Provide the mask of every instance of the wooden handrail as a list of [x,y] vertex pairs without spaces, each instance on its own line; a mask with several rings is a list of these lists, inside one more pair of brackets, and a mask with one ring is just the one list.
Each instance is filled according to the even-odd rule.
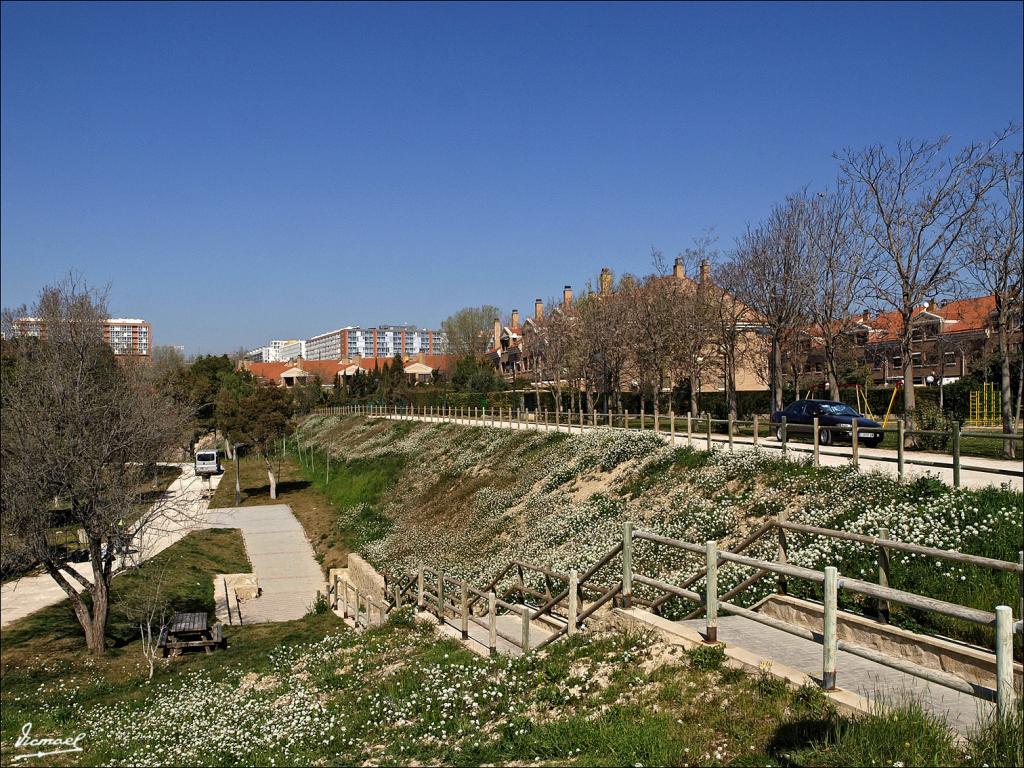
[[849,532],[823,528],[789,521],[780,521],[772,524],[785,529],[876,546],[965,563],[997,570],[1021,573],[1023,569],[1021,564],[963,553],[953,550],[944,550],[921,545]]

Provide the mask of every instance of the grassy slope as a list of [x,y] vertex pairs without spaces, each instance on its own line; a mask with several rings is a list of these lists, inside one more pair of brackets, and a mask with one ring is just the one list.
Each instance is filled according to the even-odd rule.
[[[415,567],[420,561],[481,584],[513,558],[583,570],[618,540],[625,519],[657,532],[699,543],[712,537],[726,547],[785,508],[793,520],[870,534],[887,525],[893,538],[1015,561],[1022,536],[1022,495],[1003,490],[955,491],[931,479],[904,486],[885,476],[785,462],[767,454],[707,452],[665,448],[649,433],[582,437],[400,422],[315,417],[308,419],[298,437],[313,450],[313,471],[305,461],[306,476],[340,507],[337,527],[385,571]],[[896,553],[892,558],[894,587],[991,610],[998,603],[1015,604],[1018,586],[1012,574],[934,563]],[[871,547],[791,534],[790,561],[817,569],[833,563],[845,574],[872,579],[877,571]],[[701,565],[696,559],[639,543],[635,556],[638,571],[677,579]],[[989,641],[989,630],[894,607],[894,622],[983,643]],[[363,475],[374,467],[393,489],[360,494]],[[731,565],[720,574],[725,590],[751,573]],[[776,538],[765,537],[748,552],[773,560]],[[774,589],[774,581],[765,579],[744,595],[749,604]],[[872,605],[844,593],[844,608],[872,611]],[[324,470],[327,445],[337,460],[328,486]],[[814,586],[791,582],[792,592],[814,597]],[[689,609],[680,601],[666,607],[670,615]]]

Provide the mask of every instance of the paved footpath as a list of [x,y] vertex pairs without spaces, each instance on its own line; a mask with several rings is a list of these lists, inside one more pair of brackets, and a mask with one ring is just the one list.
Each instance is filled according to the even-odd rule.
[[[1005,484],[1014,490],[1023,491],[1022,462],[966,456],[962,458],[961,487],[978,488]],[[579,434],[584,431],[605,430],[609,428],[563,424],[558,428],[550,424],[505,419],[497,423],[491,419],[453,418],[444,420],[435,416],[382,415],[375,418],[432,422],[448,421],[469,426],[490,426],[515,430],[558,431]],[[935,476],[950,485],[954,482],[950,455],[925,452],[907,451],[906,456],[905,477],[910,480],[923,475]],[[891,449],[860,447],[859,452],[859,465],[862,471],[878,471],[897,476],[896,451]],[[849,446],[821,446],[820,451],[820,464],[828,466],[849,465],[852,450]],[[790,456],[808,457],[812,452],[812,446],[807,443],[789,442],[786,447]],[[737,451],[754,449],[752,436],[735,436],[732,448]],[[781,452],[783,446],[770,437],[762,436],[757,443],[759,449]],[[727,435],[712,434],[712,445],[719,450],[729,450]],[[706,435],[694,433],[689,442],[695,448],[702,449],[707,447]],[[674,445],[681,446],[688,444],[686,435],[677,431],[674,441]],[[979,471],[971,468],[997,469],[1014,472],[1015,476]],[[947,464],[943,467],[918,466],[911,464],[914,460]],[[672,437],[663,428],[659,433],[669,442]]]
[[[160,504],[162,510],[143,533],[138,558],[139,562],[149,559],[197,528],[209,504],[205,482],[194,474],[194,464],[184,462],[181,475],[169,485]],[[0,589],[0,628],[40,609],[67,599],[67,595],[48,574],[43,573],[6,582]],[[74,563],[74,569],[91,581],[93,576],[91,563]],[[221,477],[212,477],[210,487],[215,489]],[[83,588],[77,582],[71,581],[80,593]]]
[[[993,713],[994,707],[987,701],[922,679],[840,650],[837,655],[837,685],[846,690],[853,691],[879,704],[897,704],[909,698],[920,702],[926,710],[945,719],[954,730],[964,734]],[[822,645],[739,616],[726,616],[718,618],[718,640],[738,647],[806,673],[820,681],[822,666]],[[702,633],[706,623],[702,619],[679,622]]]
[[204,527],[237,528],[241,530],[248,556],[262,592],[259,598],[243,601],[241,605],[242,620],[246,624],[297,619],[303,617],[314,601],[317,591],[326,592],[327,584],[304,530],[288,505],[282,504],[265,505],[233,508],[210,509],[204,523]]
[[[243,602],[243,620],[247,623],[290,620],[302,617],[313,603],[318,590],[326,591],[326,584],[319,564],[300,524],[288,506],[282,504],[235,508],[210,509],[205,483],[195,475],[193,464],[182,464],[182,475],[170,484],[161,503],[163,510],[143,532],[138,561],[147,560],[178,541],[191,531],[207,528],[237,528],[241,530],[248,556],[263,592],[260,598]],[[14,580],[3,585],[0,597],[0,627],[5,627],[12,622],[43,608],[66,600],[66,594],[48,574],[43,573]],[[91,581],[92,577],[91,563],[73,564],[76,570]],[[211,488],[215,489],[221,477],[212,477]],[[83,588],[73,581],[79,592]]]

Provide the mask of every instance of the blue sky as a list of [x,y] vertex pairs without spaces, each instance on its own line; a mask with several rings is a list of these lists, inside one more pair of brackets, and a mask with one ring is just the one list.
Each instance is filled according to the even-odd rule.
[[30,302],[41,287],[75,268],[95,283],[112,283],[111,310],[152,321],[156,343],[184,344],[190,352],[221,352],[275,338],[302,337],[348,324],[411,323],[434,326],[458,307],[488,303],[529,312],[534,298],[559,296],[563,283],[579,288],[605,265],[617,272],[649,270],[651,246],[673,255],[711,226],[726,249],[746,223],[763,217],[772,203],[802,185],[826,185],[835,177],[834,150],[912,136],[951,135],[956,144],[983,137],[1022,117],[1022,3],[625,5],[39,4],[4,3],[2,10],[2,159],[0,189],[3,306]]

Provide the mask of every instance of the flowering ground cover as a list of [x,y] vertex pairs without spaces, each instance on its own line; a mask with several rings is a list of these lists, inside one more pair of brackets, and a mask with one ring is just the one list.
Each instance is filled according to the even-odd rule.
[[[528,432],[439,424],[315,416],[303,422],[297,437],[306,476],[329,497],[340,487],[347,489],[338,508],[337,527],[377,566],[390,573],[425,564],[481,586],[513,558],[549,565],[558,570],[585,569],[621,539],[621,525],[627,520],[649,531],[698,543],[713,538],[726,548],[785,509],[793,521],[875,535],[885,526],[896,539],[1016,562],[1022,539],[1022,495],[1007,489],[955,490],[930,477],[906,485],[880,473],[859,473],[847,467],[813,468],[806,460],[784,461],[775,452],[672,449],[653,434],[602,430],[579,435]],[[991,611],[998,604],[1016,605],[1018,586],[1012,574],[892,553],[892,583],[894,587]],[[877,578],[876,553],[863,544],[789,534],[790,562],[819,570],[833,564],[844,574],[867,579]],[[670,581],[683,579],[701,566],[702,558],[639,541],[634,560],[636,571]],[[893,623],[982,643],[990,642],[989,629],[893,606]],[[349,473],[365,473],[373,461],[401,469],[390,473],[385,490],[376,485],[373,496],[355,494]],[[720,594],[751,575],[752,570],[731,564],[720,570]],[[765,578],[744,592],[737,601],[749,605],[775,589],[774,579]],[[778,540],[771,534],[747,551],[758,558],[774,559]],[[664,607],[668,616],[682,616],[694,606],[676,598]],[[871,612],[872,604],[843,593],[843,607]],[[790,581],[789,590],[796,595],[815,596],[813,585]],[[610,583],[620,565],[615,560],[599,578]],[[328,485],[325,471],[327,455],[332,457],[333,474]],[[638,595],[656,596],[641,588]]]
[[[478,658],[454,641],[437,639],[432,624],[415,622],[408,608],[395,613],[387,625],[359,635],[343,626],[331,613],[277,625],[237,629],[228,651],[169,664],[151,684],[130,675],[112,680],[79,659],[65,660],[65,667],[84,666],[72,682],[51,678],[7,695],[25,718],[24,701],[47,702],[48,718],[34,720],[37,733],[84,732],[82,753],[60,757],[61,765],[480,765],[867,765],[874,758],[881,765],[979,764],[984,751],[1013,749],[1008,733],[987,729],[962,746],[934,721],[911,709],[897,714],[894,729],[892,715],[851,720],[838,716],[816,688],[788,689],[766,674],[753,677],[722,666],[722,655],[703,647],[688,653],[657,641],[653,635],[608,628],[576,636],[529,657]],[[4,763],[14,757],[5,713]],[[914,743],[903,743],[913,728]]]

